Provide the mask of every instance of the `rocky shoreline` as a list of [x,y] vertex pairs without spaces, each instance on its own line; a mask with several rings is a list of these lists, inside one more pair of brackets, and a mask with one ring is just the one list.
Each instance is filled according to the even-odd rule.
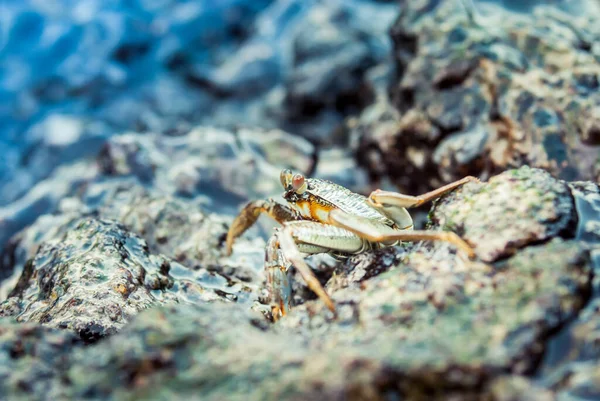
[[[472,22],[458,1],[409,1],[301,2],[278,0],[255,6],[240,40],[220,44],[234,55],[208,67],[197,52],[183,52],[183,42],[158,63],[168,63],[171,72],[142,84],[145,89],[164,83],[179,100],[172,109],[141,92],[101,103],[95,116],[80,114],[69,120],[53,120],[62,135],[68,127],[80,133],[70,142],[32,142],[29,161],[2,167],[1,195],[0,224],[0,398],[4,400],[112,399],[295,400],[585,400],[600,397],[600,186],[600,91],[600,31],[593,18],[598,9],[582,0],[580,14],[554,3],[518,13],[489,2],[477,2],[478,18]],[[319,255],[307,260],[338,308],[335,316],[305,287],[300,277],[293,277],[294,307],[291,314],[275,323],[270,318],[263,268],[266,239],[273,226],[266,220],[239,239],[231,256],[225,256],[224,240],[230,223],[244,201],[275,196],[280,192],[279,171],[283,166],[367,193],[377,186],[416,195],[471,173],[483,180],[466,184],[416,213],[429,230],[455,231],[474,248],[478,258],[468,261],[447,244],[410,243],[356,255],[342,261]],[[106,118],[127,103],[140,118],[138,128],[121,114]],[[201,98],[211,105],[202,113],[187,113]],[[243,57],[265,46],[261,61]],[[278,21],[279,36],[269,30],[267,21]],[[78,157],[64,156],[89,145]],[[290,29],[291,15],[301,20]]]

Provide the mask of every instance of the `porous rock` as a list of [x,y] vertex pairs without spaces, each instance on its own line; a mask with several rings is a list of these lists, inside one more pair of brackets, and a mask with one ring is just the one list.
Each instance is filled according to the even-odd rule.
[[370,172],[373,179],[389,178],[403,191],[413,194],[421,193],[469,174],[487,178],[507,169],[527,165],[546,169],[556,177],[568,180],[598,180],[600,176],[597,135],[597,119],[600,102],[598,87],[600,72],[598,52],[591,51],[592,44],[600,40],[600,32],[595,22],[600,9],[592,3],[589,12],[573,12],[553,5],[540,5],[528,13],[514,13],[490,2],[477,2],[478,15],[475,21],[470,20],[461,0],[444,1],[425,0],[405,2],[400,15],[391,31],[395,46],[394,52],[398,77],[390,87],[391,96],[382,96],[351,123],[350,128],[356,140],[356,153],[359,160]]

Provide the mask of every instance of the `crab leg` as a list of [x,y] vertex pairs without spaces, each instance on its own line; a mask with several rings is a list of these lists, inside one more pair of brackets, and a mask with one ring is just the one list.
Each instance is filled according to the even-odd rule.
[[[326,305],[331,311],[336,311],[332,300],[325,291],[316,277],[304,260],[297,247],[290,232],[285,230],[280,234],[282,234],[279,239],[281,249],[286,258],[291,262],[301,275],[309,288],[318,295],[318,296]],[[285,315],[285,310],[281,312]]]
[[226,254],[231,255],[234,241],[255,223],[261,214],[265,214],[282,224],[285,222],[299,219],[297,213],[290,208],[274,201],[273,199],[253,201],[247,204],[236,218],[231,225],[227,234],[226,243]]
[[308,286],[325,304],[331,311],[335,312],[334,304],[304,260],[302,253],[310,254],[336,251],[352,253],[359,252],[366,246],[365,241],[351,232],[342,228],[311,221],[293,221],[284,224],[283,229],[279,229],[269,241],[266,253],[266,265],[268,282],[270,289],[273,314],[275,319],[279,317],[279,313],[284,316],[290,307],[291,300],[289,282],[286,275],[287,271],[287,264],[291,263],[298,271]]
[[331,224],[345,229],[354,233],[360,237],[372,242],[415,241],[441,241],[450,243],[466,254],[472,259],[476,256],[472,248],[454,232],[442,231],[402,230],[397,230],[380,223],[357,216],[351,215],[337,209],[330,212],[329,219]]
[[265,271],[267,279],[267,286],[269,291],[272,315],[276,321],[280,316],[285,316],[287,312],[291,307],[291,286],[289,281],[288,272],[290,265],[289,261],[284,256],[280,249],[278,235],[273,235],[268,241],[265,253]]
[[379,190],[372,192],[369,197],[369,203],[378,209],[392,207],[413,208],[436,199],[460,186],[472,181],[479,182],[477,178],[470,176],[468,176],[460,180],[448,184],[430,192],[417,196],[404,195],[399,193]]

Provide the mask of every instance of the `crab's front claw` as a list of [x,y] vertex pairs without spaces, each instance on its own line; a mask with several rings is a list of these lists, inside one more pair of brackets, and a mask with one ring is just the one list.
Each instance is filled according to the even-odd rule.
[[304,260],[295,243],[291,226],[287,226],[281,231],[275,235],[283,258],[291,263],[300,274],[309,288],[322,300],[329,310],[335,314],[335,306],[333,302]]
[[282,223],[287,221],[296,220],[299,218],[293,210],[286,206],[280,204],[271,199],[260,200],[249,202],[242,210],[232,223],[227,234],[226,243],[226,254],[231,255],[234,241],[253,225],[258,219],[263,212],[276,221]]
[[276,203],[271,199],[267,200],[262,200],[252,201],[245,205],[245,206],[232,223],[227,234],[226,243],[226,254],[231,256],[234,240],[239,237],[255,223],[263,212],[276,219],[280,217],[274,213],[279,210]]
[[276,321],[281,317],[285,316],[291,307],[292,296],[291,295],[291,287],[288,274],[290,264],[285,258],[279,248],[277,236],[273,236],[269,241],[266,248],[265,263],[265,271],[267,278],[267,282],[273,319]]
[[273,266],[268,268],[266,272],[268,285],[270,294],[270,301],[273,320],[277,321],[281,317],[285,316],[291,308],[291,288],[287,271],[283,266]]
[[247,204],[238,216],[234,219],[229,228],[226,239],[226,254],[231,255],[235,239],[242,235],[244,232],[254,224],[260,215],[261,207],[256,205],[257,202],[252,202]]

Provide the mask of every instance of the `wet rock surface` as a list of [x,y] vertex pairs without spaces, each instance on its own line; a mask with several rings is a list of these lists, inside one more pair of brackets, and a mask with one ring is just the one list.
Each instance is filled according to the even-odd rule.
[[247,249],[230,258],[223,258],[222,244],[227,230],[226,219],[220,216],[201,213],[198,203],[156,195],[130,182],[91,183],[80,199],[69,199],[62,214],[45,217],[13,238],[14,245],[4,251],[5,264],[12,263],[10,277],[2,283],[0,291],[6,299],[0,308],[3,316],[14,316],[20,321],[34,321],[56,327],[74,330],[85,340],[92,341],[113,333],[141,310],[157,305],[184,302],[197,303],[217,301],[251,303],[257,298],[255,290],[262,278],[257,272],[265,242],[260,239],[244,242]]
[[[133,176],[143,183],[150,184],[162,193],[192,198],[203,196],[206,205],[222,212],[234,212],[241,201],[245,199],[262,198],[278,192],[280,186],[278,178],[280,170],[277,166],[286,165],[295,170],[306,174],[314,170],[318,152],[310,142],[280,130],[241,129],[227,130],[208,127],[198,127],[176,137],[134,133],[117,136],[108,141],[98,159],[101,172],[108,176]],[[231,208],[227,211],[227,202]],[[218,205],[210,204],[218,201]]]
[[[153,305],[177,300],[160,291],[173,285],[168,276],[169,261],[159,257],[151,257],[143,240],[127,232],[117,224],[102,220],[85,219],[74,221],[62,230],[66,233],[53,241],[44,243],[24,267],[21,276],[2,307],[2,315],[17,315],[17,321],[42,323],[47,326],[73,330],[84,340],[91,341],[114,333],[138,312]],[[152,295],[151,290],[159,290]]]
[[[387,33],[400,8],[396,2],[357,0],[341,2],[231,0],[207,8],[191,3],[138,2],[121,14],[109,3],[70,9],[49,18],[50,8],[14,4],[4,10],[10,32],[30,33],[28,51],[21,54],[10,40],[1,50],[7,65],[0,69],[0,112],[8,115],[0,133],[0,244],[0,346],[0,400],[106,399],[357,400],[573,400],[598,398],[600,191],[598,185],[597,94],[599,51],[594,2],[538,4],[500,10],[493,2],[476,2],[475,21],[469,21],[461,1],[402,1],[401,15]],[[478,258],[467,260],[446,243],[406,243],[337,260],[323,254],[306,260],[336,304],[335,315],[309,290],[297,272],[291,271],[294,308],[283,320],[272,322],[263,271],[265,240],[274,226],[263,218],[235,244],[233,256],[224,256],[224,239],[233,216],[248,199],[280,197],[279,171],[282,167],[333,181],[365,194],[376,186],[417,194],[470,173],[481,177],[434,202],[428,217],[428,230],[454,231],[473,247]],[[26,64],[39,51],[47,76]],[[104,47],[89,48],[97,32],[105,32]],[[36,32],[59,33],[38,44]],[[106,25],[116,11],[115,25]]]
[[592,183],[570,183],[581,219],[578,226],[577,237],[590,251],[594,276],[592,283],[593,297],[576,319],[558,334],[549,345],[549,350],[540,369],[540,382],[557,392],[559,397],[568,398],[592,399],[600,397],[600,388],[599,384],[600,372],[597,361],[600,356],[600,351],[598,347],[598,340],[600,333],[600,302],[598,298],[600,287],[599,275],[600,269],[600,217],[600,187]]
[[[362,165],[367,167],[373,179],[389,178],[406,193],[421,193],[469,174],[486,178],[506,169],[526,165],[543,168],[562,180],[599,180],[599,149],[596,137],[600,56],[594,44],[600,40],[596,19],[600,11],[594,2],[577,1],[578,7],[560,10],[553,5],[539,5],[529,13],[514,13],[490,2],[476,2],[477,22],[470,21],[461,1],[444,1],[427,0],[406,2],[391,32],[398,76],[390,87],[391,96],[382,96],[350,124]],[[414,176],[427,177],[418,181]]]
[[[79,209],[96,193],[115,184],[105,177],[89,185],[74,203],[80,213],[69,212],[68,201],[54,218],[59,227],[38,246],[3,305],[3,313],[21,321],[40,322],[36,329],[74,344],[68,351],[53,345],[46,363],[58,373],[41,377],[38,386],[9,387],[16,377],[8,373],[7,390],[16,396],[49,399],[40,391],[75,398],[153,399],[178,398],[200,393],[206,399],[383,399],[392,395],[412,400],[446,399],[449,394],[461,399],[516,399],[539,387],[539,399],[552,399],[556,391],[591,391],[589,385],[556,385],[535,379],[558,332],[581,333],[587,339],[596,320],[590,296],[595,293],[594,249],[580,237],[576,211],[581,211],[580,198],[589,203],[598,195],[597,185],[581,183],[566,184],[539,170],[525,167],[496,176],[488,182],[470,183],[441,199],[432,210],[431,230],[455,228],[473,245],[480,258],[475,261],[464,260],[447,244],[410,244],[355,256],[342,263],[311,261],[321,272],[338,310],[335,317],[295,279],[297,305],[289,316],[274,325],[260,312],[264,277],[261,269],[264,240],[241,240],[230,260],[221,256],[221,239],[227,227],[220,216],[189,211],[190,199],[162,199],[142,189],[115,190],[92,210]],[[79,317],[61,325],[60,306],[92,282],[95,286],[90,298],[68,310]],[[108,337],[83,348],[76,339],[86,340],[90,321]],[[112,302],[121,308],[120,320],[112,321],[98,308]],[[488,217],[504,204],[507,221],[500,224]],[[594,378],[595,366],[577,372],[583,384]],[[182,233],[161,241],[160,231],[173,230],[176,223]],[[57,327],[75,330],[74,338],[41,327]],[[84,238],[90,249],[74,249],[72,238]],[[3,317],[0,326],[10,333],[17,323]],[[56,298],[50,307],[37,294],[43,291]],[[508,208],[506,198],[531,200]],[[106,276],[106,284],[98,284],[94,266]],[[54,275],[54,286],[43,287],[45,275]],[[500,241],[478,234],[493,231]],[[206,238],[194,238],[193,226]],[[522,224],[519,238],[512,224]],[[454,225],[439,217],[452,215]],[[126,302],[118,287],[130,293]],[[458,204],[470,206],[453,213]],[[576,349],[590,357],[585,347]],[[80,218],[81,211],[94,217]],[[80,275],[70,286],[68,279]],[[33,234],[23,232],[23,241]],[[60,257],[68,251],[72,259]]]
[[[299,172],[309,173],[314,169],[320,153],[307,141],[280,130],[227,130],[210,127],[198,127],[176,137],[135,133],[127,133],[113,137],[105,145],[95,162],[84,162],[59,169],[52,178],[39,183],[30,194],[31,200],[3,210],[4,216],[0,215],[1,239],[7,240],[20,229],[34,221],[32,233],[22,232],[5,243],[7,251],[2,259],[1,277],[9,277],[15,265],[23,266],[26,258],[30,258],[43,238],[48,238],[63,215],[52,217],[44,216],[36,220],[36,213],[48,213],[57,209],[64,212],[98,213],[107,218],[129,225],[152,246],[167,243],[160,249],[175,260],[198,259],[192,253],[198,243],[216,245],[226,233],[225,219],[214,219],[219,230],[205,229],[203,213],[193,213],[198,209],[234,214],[243,200],[271,196],[279,192],[279,165],[285,165]],[[327,170],[328,163],[356,166],[348,152],[342,152],[332,157],[324,157],[320,176],[340,180],[352,187],[365,187],[366,175]],[[20,255],[15,262],[15,247]],[[170,243],[177,243],[178,249]]]

